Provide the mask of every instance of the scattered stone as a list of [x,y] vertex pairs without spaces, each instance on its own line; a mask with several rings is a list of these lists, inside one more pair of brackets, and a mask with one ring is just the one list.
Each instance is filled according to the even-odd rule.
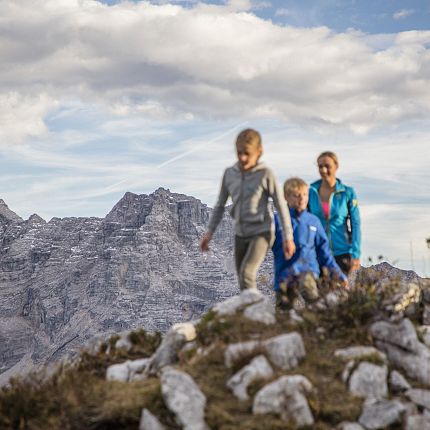
[[106,379],[109,381],[117,381],[126,382],[129,380],[129,376],[130,370],[128,366],[129,361],[125,361],[127,362],[112,365],[107,368],[106,375]]
[[356,370],[354,371],[349,379],[349,390],[351,393],[364,398],[371,397],[376,399],[385,397],[388,393],[387,382],[387,375],[388,371],[386,366],[381,366],[366,362],[361,362]]
[[430,348],[430,325],[424,325],[420,327],[419,326],[418,331],[422,338],[423,342],[426,346]]
[[413,378],[426,385],[430,385],[430,349],[418,340],[415,330],[412,324],[408,319],[404,319],[400,324],[393,324],[385,322],[379,322],[375,323],[371,326],[370,331],[375,340],[375,345],[380,349],[386,353],[390,362],[393,366],[404,370],[409,377]]
[[169,410],[174,413],[177,420],[184,430],[210,430],[204,420],[204,412],[206,404],[206,398],[192,378],[187,373],[180,371],[168,366],[163,368],[161,372],[161,390],[164,401]]
[[359,423],[367,429],[370,430],[383,429],[393,424],[401,421],[401,417],[405,410],[405,406],[400,402],[396,400],[377,399],[367,399],[364,403],[362,413],[359,419]]
[[303,341],[301,335],[297,332],[292,332],[287,334],[277,336],[263,342],[263,346],[273,364],[282,369],[283,370],[288,370],[297,366],[300,360],[304,358],[306,354]]
[[420,389],[411,389],[406,392],[406,396],[413,402],[417,405],[418,405],[430,410],[430,390]]
[[263,346],[259,341],[249,341],[247,342],[242,342],[229,345],[226,349],[224,355],[225,366],[229,368],[232,367],[234,363],[244,356],[250,354]]
[[423,430],[430,429],[430,417],[426,417],[425,415],[421,415],[415,414],[417,415],[411,415],[407,417],[405,425],[405,430]]
[[132,361],[128,360],[122,363],[112,365],[107,368],[106,377],[107,380],[114,381],[129,382],[127,381],[134,380],[145,379],[145,377],[136,377],[138,373],[144,372],[150,362],[150,358],[146,358],[142,359],[134,360]]
[[341,349],[337,349],[334,354],[334,356],[340,358],[344,360],[348,360],[359,359],[363,357],[371,355],[375,355],[383,361],[386,362],[387,358],[385,354],[381,352],[376,348],[372,346],[354,346],[347,348]]
[[172,326],[171,330],[175,331],[175,332],[184,336],[186,342],[190,342],[195,340],[197,335],[196,332],[195,325],[192,323],[177,323]]
[[247,365],[229,379],[227,385],[240,400],[247,400],[248,398],[247,387],[253,382],[260,379],[270,379],[273,375],[273,370],[268,361],[264,355],[261,355],[256,357]]
[[239,310],[247,306],[263,300],[264,296],[258,289],[252,288],[243,291],[238,295],[231,297],[226,300],[222,302],[217,303],[213,308],[214,311],[218,313],[219,316],[226,316],[235,314]]
[[259,414],[274,413],[280,415],[282,419],[287,421],[291,420],[299,427],[307,425],[309,426],[314,424],[314,420],[306,398],[304,394],[312,391],[312,385],[308,379],[301,375],[294,375],[292,376],[284,376],[262,388],[255,396],[253,404],[253,414]]
[[265,297],[264,299],[247,307],[244,311],[243,316],[251,320],[263,323],[267,325],[274,324],[276,322],[275,313],[275,308],[269,299]]
[[373,324],[370,329],[370,333],[374,338],[383,342],[386,342],[392,345],[400,347],[407,351],[417,353],[419,348],[419,341],[414,327],[412,323],[409,319],[405,318],[398,324],[388,323],[384,321],[380,321]]
[[143,409],[142,412],[140,421],[139,430],[164,430],[165,428],[154,415],[150,413],[147,409]]
[[389,384],[392,391],[396,393],[398,393],[406,391],[410,389],[411,387],[409,383],[407,381],[402,374],[395,370],[393,370],[390,374],[389,380]]
[[299,315],[295,309],[291,309],[289,312],[289,316],[292,322],[299,324],[304,322],[304,319]]
[[339,427],[335,427],[339,430],[364,430],[364,429],[360,424],[353,422],[342,422],[342,423],[337,426]]
[[183,346],[186,342],[195,340],[196,332],[194,325],[190,323],[182,323],[180,324],[176,324],[167,332],[158,348],[151,358],[151,361],[148,366],[148,372],[151,374],[155,374],[164,367],[172,364],[177,361],[177,353]]
[[119,339],[116,341],[115,346],[116,349],[120,349],[124,350],[128,352],[132,349],[133,345],[129,338],[129,332],[127,332],[121,334]]

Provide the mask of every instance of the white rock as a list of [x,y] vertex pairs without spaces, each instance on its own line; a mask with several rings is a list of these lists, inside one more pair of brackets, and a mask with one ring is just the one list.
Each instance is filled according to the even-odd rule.
[[387,378],[388,371],[386,366],[381,366],[366,362],[361,362],[356,370],[352,374],[349,380],[349,390],[351,393],[361,397],[383,398],[388,395]]
[[291,309],[289,312],[289,316],[292,322],[299,324],[304,322],[304,319],[299,315],[295,309]]
[[378,356],[381,360],[386,361],[387,359],[386,355],[378,350],[378,349],[372,346],[354,346],[347,348],[341,349],[337,349],[334,354],[336,358],[337,357],[346,360],[358,359],[365,356],[370,355],[374,355]]
[[116,341],[115,346],[116,349],[122,349],[128,352],[130,351],[133,345],[129,338],[129,332],[124,332],[126,333],[121,333],[120,338]]
[[186,342],[190,342],[196,339],[196,331],[195,326],[191,323],[177,323],[172,326],[172,330],[184,336]]
[[232,297],[222,302],[216,304],[213,308],[220,316],[233,315],[240,309],[251,304],[258,302],[263,300],[264,296],[258,289],[252,288],[243,291],[238,295]]
[[259,414],[274,413],[280,415],[282,419],[287,421],[292,420],[298,427],[307,425],[309,426],[314,424],[314,420],[306,398],[304,393],[309,393],[312,389],[312,385],[308,379],[301,375],[295,375],[291,376],[284,376],[262,388],[255,396],[253,404],[253,414]]
[[249,341],[245,342],[242,342],[229,345],[226,349],[224,353],[224,358],[226,367],[232,367],[234,363],[244,356],[248,355],[262,346],[262,344],[258,341]]
[[418,331],[422,337],[423,341],[424,344],[428,347],[430,347],[430,325],[423,325],[418,328]]
[[143,409],[142,411],[140,423],[139,428],[139,430],[164,430],[165,428],[154,415],[150,413],[147,409]]
[[227,383],[227,387],[232,390],[235,395],[241,400],[249,399],[247,391],[248,386],[253,382],[257,380],[271,378],[273,375],[273,370],[268,361],[264,355],[261,355],[254,358],[248,365],[244,367],[229,379]]
[[106,375],[106,379],[109,381],[116,381],[127,382],[129,379],[130,370],[128,365],[129,361],[125,361],[127,362],[112,365],[107,368]]
[[243,315],[247,318],[251,320],[263,323],[268,325],[274,324],[276,322],[275,313],[275,307],[268,298],[264,298],[264,299],[245,308]]
[[389,384],[392,391],[396,393],[403,392],[411,388],[410,384],[407,381],[402,374],[395,370],[393,370],[390,374],[389,380]]
[[364,402],[362,413],[359,419],[359,423],[369,430],[383,429],[393,424],[401,421],[401,417],[405,410],[405,406],[401,402],[394,400],[378,399],[380,400],[371,399]]
[[375,345],[386,353],[389,361],[394,367],[403,369],[408,376],[418,380],[423,384],[430,385],[430,350],[422,343],[418,339],[414,328],[412,324],[408,319],[404,319],[400,324],[392,324],[385,322],[379,322],[375,323],[371,326],[370,331],[375,340]]
[[151,360],[150,358],[142,358],[144,359],[139,359],[131,361],[128,362],[129,374],[129,380],[141,380],[146,379],[146,375],[143,374],[146,370]]
[[406,396],[413,402],[417,405],[421,406],[430,410],[430,390],[420,389],[411,389],[406,392]]
[[425,415],[420,415],[416,414],[418,415],[412,415],[407,417],[405,425],[405,430],[425,430],[430,429],[430,417],[426,417]]
[[186,373],[167,366],[162,369],[161,374],[161,390],[164,401],[169,410],[174,413],[177,420],[183,427],[184,430],[210,430],[204,420],[204,414],[206,403],[206,398],[192,378]]
[[412,323],[409,319],[405,318],[398,324],[389,323],[384,321],[379,321],[373,324],[370,329],[370,333],[374,338],[383,342],[387,342],[393,345],[400,347],[404,350],[417,353],[419,348],[419,341],[414,327]]
[[337,426],[339,427],[335,427],[339,430],[364,430],[362,426],[360,424],[353,422],[342,422],[342,423]]
[[306,354],[303,341],[301,335],[297,332],[293,332],[286,334],[277,336],[263,342],[263,347],[272,363],[283,370],[288,370],[297,366],[300,360],[304,358]]

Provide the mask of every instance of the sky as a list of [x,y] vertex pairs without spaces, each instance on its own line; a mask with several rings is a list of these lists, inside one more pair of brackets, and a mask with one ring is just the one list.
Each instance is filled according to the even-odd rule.
[[215,203],[223,170],[235,162],[234,139],[240,130],[249,126],[262,132],[264,152],[262,160],[272,168],[280,183],[291,176],[300,176],[309,182],[318,179],[316,156],[324,150],[336,151],[340,160],[339,179],[355,188],[359,199],[363,230],[362,263],[376,262],[379,256],[400,268],[416,270],[421,276],[430,276],[430,251],[425,241],[430,232],[430,1],[366,0],[332,0],[270,1],[260,0],[183,1],[0,0],[0,196],[12,210],[25,219],[35,212],[48,221],[53,217],[84,216],[105,216],[126,191],[147,195],[159,187],[196,197],[211,207]]

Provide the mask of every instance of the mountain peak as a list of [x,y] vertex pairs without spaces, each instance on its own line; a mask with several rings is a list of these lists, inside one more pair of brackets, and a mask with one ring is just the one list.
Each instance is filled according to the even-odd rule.
[[16,213],[9,209],[9,208],[3,199],[0,199],[0,217],[4,218],[5,219],[9,222],[19,222],[24,220],[16,214]]

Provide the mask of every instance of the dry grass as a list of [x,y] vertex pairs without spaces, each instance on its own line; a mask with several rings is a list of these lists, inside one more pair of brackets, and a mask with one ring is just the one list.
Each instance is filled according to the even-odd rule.
[[[256,416],[252,414],[252,400],[240,401],[226,388],[226,381],[237,371],[262,351],[258,349],[244,356],[230,369],[224,366],[224,352],[227,344],[252,340],[261,340],[292,331],[300,332],[305,343],[306,357],[296,368],[286,372],[275,369],[274,379],[286,374],[303,374],[313,383],[314,391],[308,398],[310,407],[316,421],[313,430],[330,430],[343,421],[355,421],[360,413],[362,400],[351,395],[340,377],[346,363],[334,356],[334,350],[354,345],[371,345],[367,328],[380,313],[383,297],[373,283],[365,279],[340,305],[321,311],[307,309],[302,312],[304,322],[294,327],[285,312],[277,314],[277,324],[269,326],[247,320],[240,315],[219,318],[215,313],[209,312],[202,319],[197,328],[198,335],[195,347],[180,353],[178,367],[191,375],[207,397],[206,420],[211,430],[287,430],[295,428],[293,424],[284,422],[276,416],[268,415]],[[52,376],[34,375],[26,380],[14,380],[10,387],[0,390],[0,429],[39,430],[104,430],[137,429],[142,408],[146,407],[157,416],[166,428],[172,430],[180,429],[164,404],[158,378],[150,378],[144,381],[129,383],[107,382],[105,376],[107,367],[112,364],[151,355],[159,345],[161,338],[159,334],[149,335],[142,330],[132,335],[133,349],[128,353],[113,348],[115,338],[103,346],[97,354],[83,353],[77,363],[59,368]],[[251,399],[268,381],[257,381],[248,388]],[[366,360],[381,364],[377,356],[368,356]],[[329,289],[333,287],[328,284],[321,287]]]

